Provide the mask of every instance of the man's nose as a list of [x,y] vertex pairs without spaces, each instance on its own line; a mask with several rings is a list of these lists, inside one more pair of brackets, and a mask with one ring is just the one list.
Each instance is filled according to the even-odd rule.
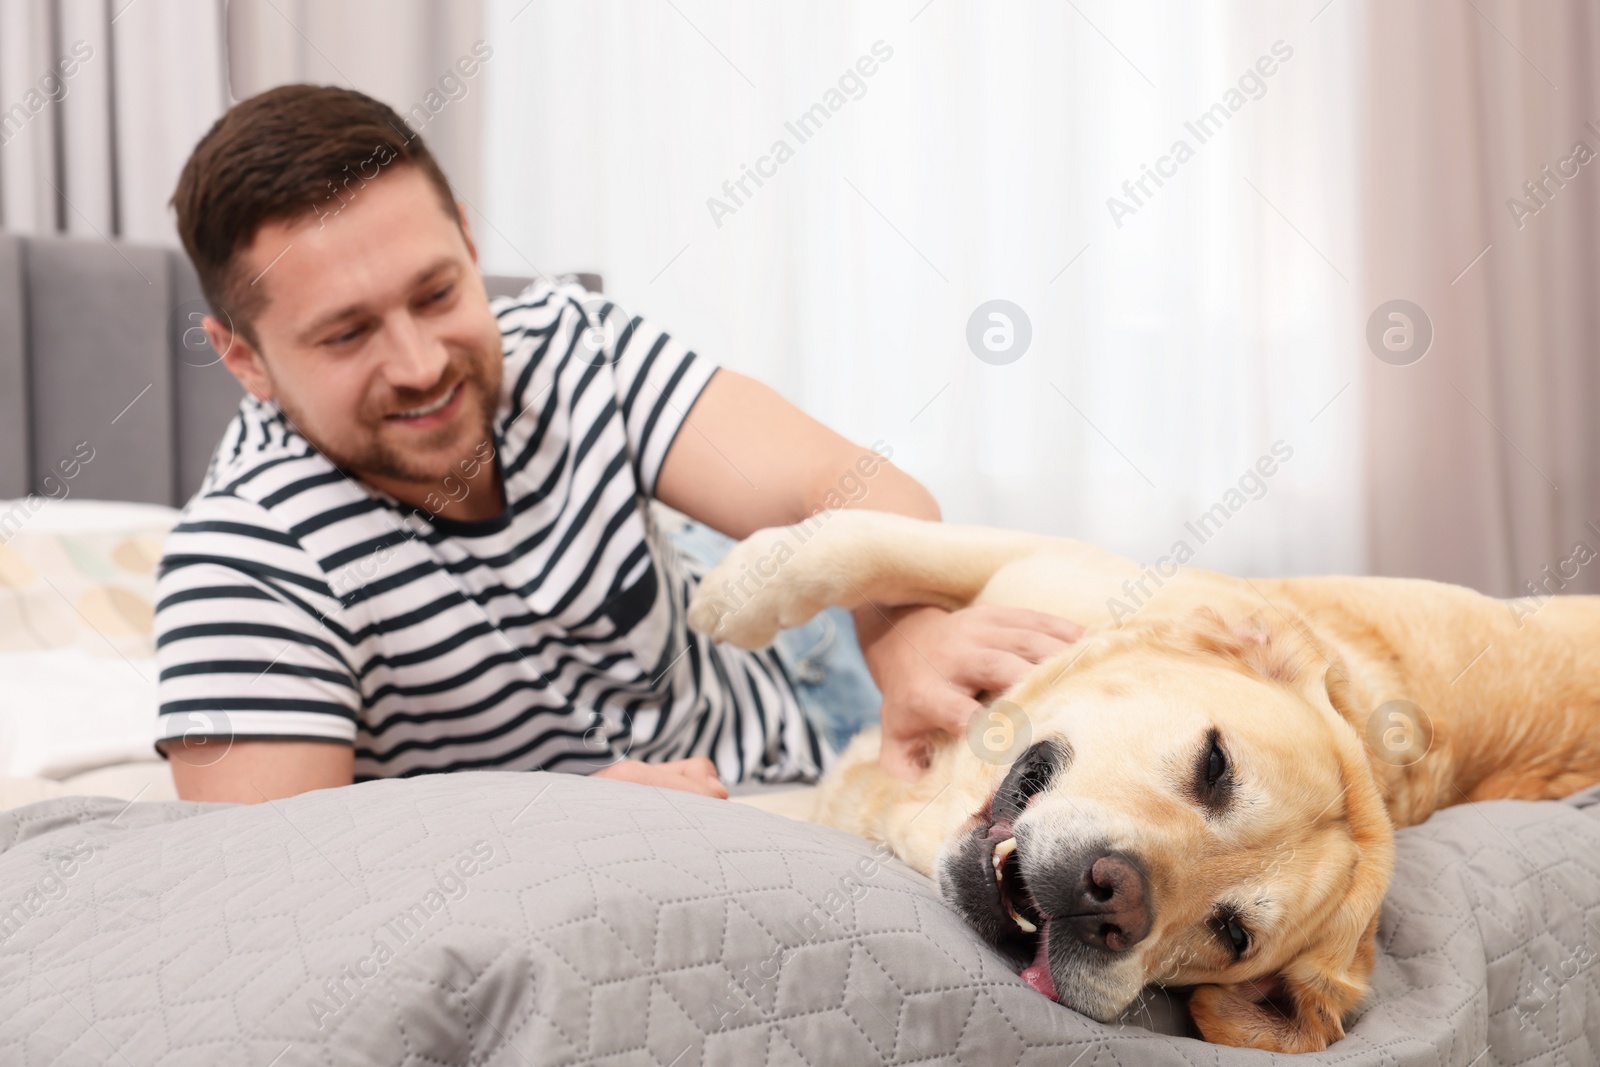
[[398,390],[428,391],[437,386],[450,360],[446,347],[420,329],[409,316],[403,316],[390,324],[388,344],[384,357],[384,375],[391,385]]

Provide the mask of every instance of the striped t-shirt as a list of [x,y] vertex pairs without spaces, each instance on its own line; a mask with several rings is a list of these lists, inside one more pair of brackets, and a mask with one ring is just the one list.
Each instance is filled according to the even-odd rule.
[[156,591],[161,737],[324,740],[354,745],[355,780],[474,769],[591,771],[624,756],[651,761],[711,756],[724,780],[803,781],[817,777],[824,757],[778,656],[713,644],[686,627],[686,604],[702,566],[674,549],[649,506],[662,459],[716,366],[641,318],[632,317],[576,283],[538,281],[517,296],[493,300],[506,364],[492,442],[503,473],[506,511],[495,519],[469,523],[430,516],[356,480],[335,466],[289,425],[276,405],[246,397],[224,436],[204,482],[167,542]]

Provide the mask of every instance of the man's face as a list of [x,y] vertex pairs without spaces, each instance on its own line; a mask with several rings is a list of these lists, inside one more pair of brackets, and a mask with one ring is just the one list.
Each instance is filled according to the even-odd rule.
[[260,349],[252,349],[241,336],[213,338],[229,367],[253,395],[277,402],[294,426],[335,464],[405,498],[411,485],[425,493],[490,438],[491,421],[498,405],[503,364],[498,326],[489,308],[466,225],[445,214],[433,188],[420,171],[402,164],[359,189],[335,215],[266,223],[242,255],[244,269],[266,292],[266,308],[253,320]]

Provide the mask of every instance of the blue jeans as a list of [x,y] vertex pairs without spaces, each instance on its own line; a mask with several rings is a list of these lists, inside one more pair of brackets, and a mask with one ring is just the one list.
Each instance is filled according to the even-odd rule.
[[[837,755],[862,728],[878,723],[882,699],[861,653],[852,616],[843,608],[831,607],[801,626],[780,631],[772,647],[792,682],[799,705],[821,740]],[[692,522],[668,535],[673,543],[687,556],[699,561],[708,571],[736,542],[703,524]]]

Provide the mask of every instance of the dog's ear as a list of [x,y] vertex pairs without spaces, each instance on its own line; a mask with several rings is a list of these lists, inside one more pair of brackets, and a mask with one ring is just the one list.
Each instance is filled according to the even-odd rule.
[[1303,954],[1277,975],[1257,981],[1195,987],[1189,1003],[1191,1015],[1205,1039],[1213,1043],[1288,1053],[1320,1051],[1344,1037],[1343,1018],[1362,1001],[1374,963],[1377,918],[1374,914],[1351,959],[1339,960],[1314,952]]
[[1286,622],[1269,620],[1259,613],[1230,622],[1211,608],[1200,608],[1192,614],[1189,636],[1194,649],[1231,659],[1267,680],[1293,685],[1300,683],[1318,657],[1317,651]]
[[1317,646],[1313,638],[1290,620],[1261,613],[1230,622],[1210,609],[1199,609],[1191,621],[1190,638],[1195,651],[1221,656],[1262,678],[1295,689],[1328,717],[1345,787],[1338,803],[1319,813],[1319,820],[1342,822],[1358,852],[1347,889],[1332,914],[1322,922],[1316,939],[1298,950],[1275,974],[1253,981],[1195,987],[1190,1002],[1191,1016],[1208,1042],[1288,1052],[1319,1051],[1344,1036],[1343,1019],[1364,997],[1375,960],[1375,936],[1382,900],[1393,866],[1393,831],[1380,789],[1355,726],[1367,696],[1334,649]]

